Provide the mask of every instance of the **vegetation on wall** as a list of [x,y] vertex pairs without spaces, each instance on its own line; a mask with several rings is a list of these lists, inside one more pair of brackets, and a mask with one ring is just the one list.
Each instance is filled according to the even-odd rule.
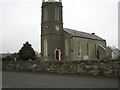
[[13,61],[20,60],[18,53],[13,53],[15,54],[12,54],[9,56],[2,58],[3,61]]

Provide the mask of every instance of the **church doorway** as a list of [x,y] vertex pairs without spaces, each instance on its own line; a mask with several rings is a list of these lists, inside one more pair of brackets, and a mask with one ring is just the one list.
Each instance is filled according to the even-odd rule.
[[61,51],[58,49],[56,49],[54,55],[55,53],[55,60],[57,61],[61,61]]

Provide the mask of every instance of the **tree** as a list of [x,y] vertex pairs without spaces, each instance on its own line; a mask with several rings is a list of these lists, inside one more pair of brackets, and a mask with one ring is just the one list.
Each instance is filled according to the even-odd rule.
[[28,43],[30,42],[26,42],[26,43],[22,45],[24,46],[20,49],[18,55],[19,53],[19,58],[23,60],[29,60],[30,59],[35,60],[36,58],[35,52],[31,46],[32,45]]
[[19,57],[18,53],[14,53],[12,54],[11,54],[7,56],[2,58],[2,61],[16,61],[20,60]]
[[12,56],[10,57],[14,58],[14,61],[16,61],[20,60],[19,55],[18,53],[15,53],[10,55]]
[[6,56],[8,57],[4,57],[3,56],[2,61],[14,61],[14,58],[10,56]]

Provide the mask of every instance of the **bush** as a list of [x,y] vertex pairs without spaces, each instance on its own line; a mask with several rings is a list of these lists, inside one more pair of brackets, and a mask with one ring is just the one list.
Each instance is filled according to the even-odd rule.
[[26,42],[26,43],[22,45],[24,46],[20,49],[18,55],[19,53],[19,58],[22,60],[29,60],[30,59],[35,60],[36,59],[36,55],[35,52],[31,46],[32,45],[28,43],[30,42]]
[[16,61],[20,60],[18,53],[14,53],[14,54],[9,55],[11,56],[4,57],[3,56],[2,61]]
[[14,61],[14,58],[10,56],[9,56],[2,58],[2,61]]

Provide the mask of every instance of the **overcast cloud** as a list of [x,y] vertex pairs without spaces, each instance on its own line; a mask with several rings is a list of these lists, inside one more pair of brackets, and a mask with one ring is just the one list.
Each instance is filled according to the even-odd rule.
[[[0,52],[18,52],[19,50],[26,41],[29,41],[32,45],[35,51],[39,51],[40,53],[41,44],[40,40],[41,28],[41,10],[42,0],[0,0],[0,46]],[[63,15],[64,27],[73,29],[90,33],[94,32],[97,35],[107,40],[107,45],[118,47],[118,1],[120,0],[63,0]]]

